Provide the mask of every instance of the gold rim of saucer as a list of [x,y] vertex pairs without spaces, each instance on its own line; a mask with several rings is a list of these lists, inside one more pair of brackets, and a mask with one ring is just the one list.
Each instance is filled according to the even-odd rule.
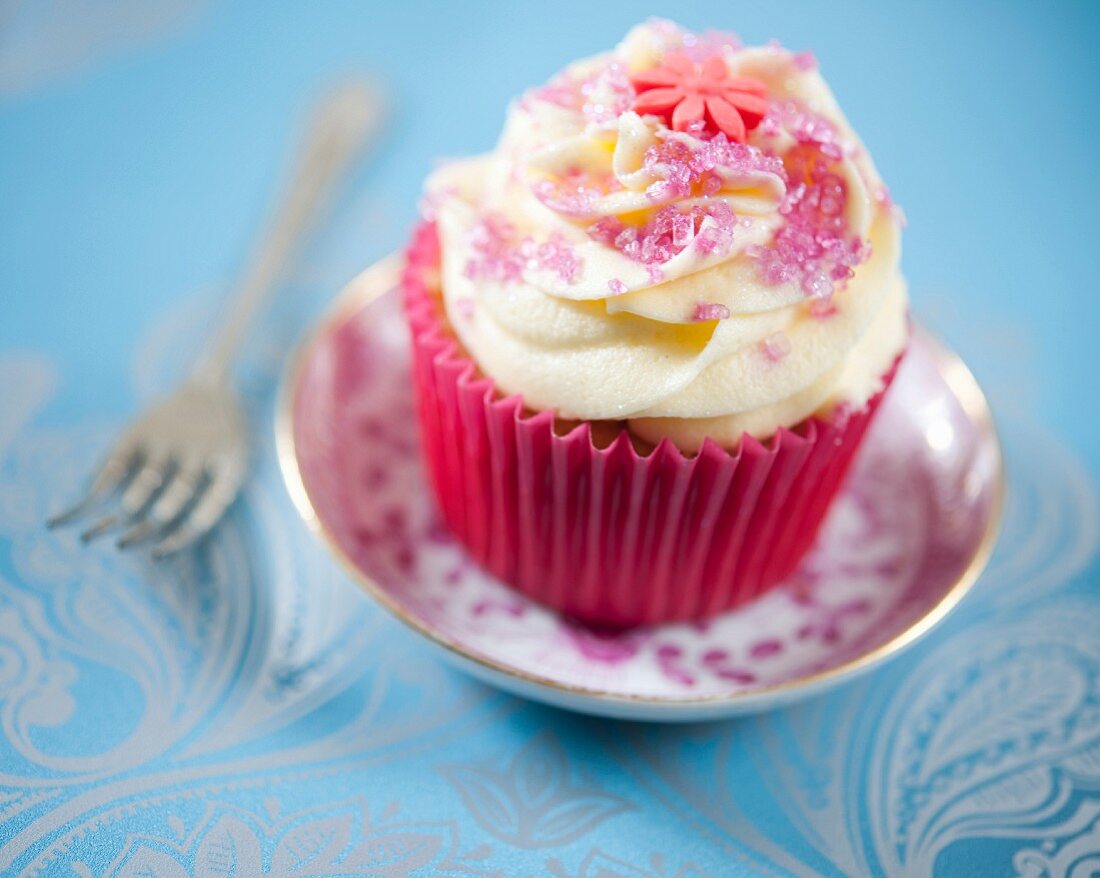
[[695,705],[743,704],[801,688],[820,689],[869,669],[906,648],[934,628],[960,602],[986,567],[999,534],[1003,511],[1005,483],[1002,448],[988,402],[975,377],[959,356],[924,329],[938,371],[995,455],[996,471],[989,520],[969,564],[936,604],[904,630],[877,647],[839,665],[794,679],[726,694],[691,697],[664,697],[611,693],[582,686],[574,686],[526,672],[483,655],[442,634],[409,612],[355,565],[318,515],[299,468],[293,425],[293,405],[308,356],[318,340],[346,318],[396,289],[403,263],[401,255],[390,254],[354,278],[295,349],[283,376],[278,393],[275,421],[276,450],[280,469],[294,505],[309,530],[321,540],[352,580],[403,623],[461,659],[476,664],[487,671],[530,684],[609,703],[640,704],[673,709]]

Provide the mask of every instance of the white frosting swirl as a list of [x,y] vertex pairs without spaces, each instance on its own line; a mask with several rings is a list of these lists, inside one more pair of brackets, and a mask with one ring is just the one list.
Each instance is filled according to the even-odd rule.
[[[906,293],[899,271],[899,225],[875,169],[816,69],[781,48],[713,47],[733,76],[752,76],[765,83],[772,110],[742,145],[691,133],[670,131],[664,119],[630,111],[633,94],[627,75],[654,67],[671,51],[705,51],[698,39],[665,22],[636,27],[613,53],[573,64],[546,87],[529,93],[512,105],[500,143],[489,155],[447,165],[431,177],[427,197],[438,224],[442,253],[442,287],[449,320],[465,349],[505,393],[521,393],[530,408],[555,410],[563,419],[630,420],[635,432],[653,441],[668,435],[684,450],[695,450],[706,436],[731,444],[744,431],[763,437],[841,402],[863,405],[906,342]],[[833,282],[856,262],[852,279]]]

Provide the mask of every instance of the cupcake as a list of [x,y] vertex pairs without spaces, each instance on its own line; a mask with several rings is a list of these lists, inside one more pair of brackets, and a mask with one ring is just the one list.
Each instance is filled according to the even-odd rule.
[[626,626],[706,617],[753,599],[787,578],[809,550],[903,355],[908,337],[906,286],[899,271],[900,220],[872,163],[808,53],[743,46],[732,34],[694,34],[667,21],[638,25],[614,51],[575,63],[512,103],[497,147],[489,154],[441,166],[427,181],[423,218],[409,249],[403,291],[412,338],[418,411],[428,475],[443,518],[475,559],[503,582],[550,607],[592,624]]

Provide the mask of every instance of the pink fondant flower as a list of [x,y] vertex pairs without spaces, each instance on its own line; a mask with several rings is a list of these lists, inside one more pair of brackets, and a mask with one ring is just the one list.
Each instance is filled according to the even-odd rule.
[[632,74],[629,78],[637,93],[633,107],[637,113],[664,117],[673,129],[680,131],[694,130],[689,126],[701,122],[710,131],[722,131],[731,140],[744,143],[748,130],[755,128],[767,113],[766,85],[756,78],[732,76],[720,55],[712,55],[698,65],[681,53],[669,53],[662,66]]

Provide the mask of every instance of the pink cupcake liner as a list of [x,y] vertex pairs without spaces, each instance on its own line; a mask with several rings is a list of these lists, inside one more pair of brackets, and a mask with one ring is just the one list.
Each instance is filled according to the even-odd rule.
[[419,421],[428,476],[444,520],[476,560],[496,577],[533,599],[585,622],[618,627],[702,618],[750,601],[789,576],[810,547],[898,366],[896,361],[885,378],[884,389],[857,412],[838,410],[830,418],[812,417],[762,443],[746,435],[733,452],[708,440],[697,455],[685,456],[666,438],[647,455],[638,454],[625,430],[603,449],[594,445],[587,422],[559,436],[552,412],[526,413],[520,396],[502,396],[459,347],[447,327],[433,289],[440,265],[435,226],[425,223],[415,231],[403,284],[406,315],[411,329]]

